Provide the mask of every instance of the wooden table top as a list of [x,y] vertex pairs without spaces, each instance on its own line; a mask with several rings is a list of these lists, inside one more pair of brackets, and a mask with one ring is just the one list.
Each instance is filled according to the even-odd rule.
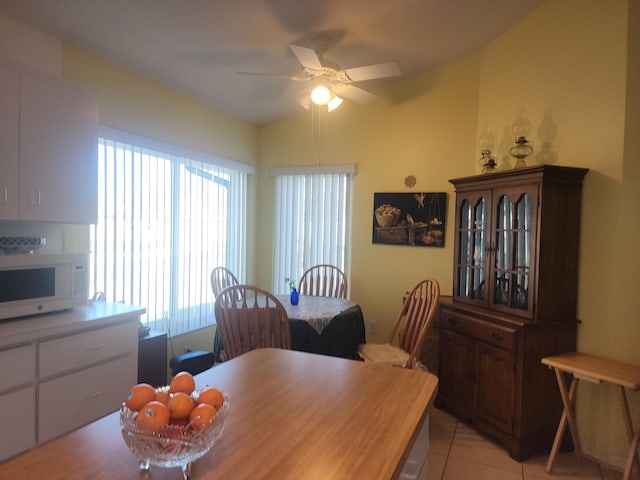
[[[222,437],[210,452],[193,465],[192,479],[362,479],[397,479],[436,394],[438,379],[428,373],[287,350],[263,349],[253,351],[217,366],[196,376],[197,389],[208,384],[226,391],[230,394],[230,408]],[[139,475],[138,461],[125,445],[120,433],[119,416],[117,412],[1,464],[0,478],[67,480],[152,478],[157,480],[181,478],[180,470],[151,467],[150,475]]]
[[594,382],[606,382],[636,390],[640,389],[640,366],[629,364],[597,356],[590,355],[577,352],[571,352],[547,357],[542,359],[542,363],[550,367],[559,369],[562,371],[568,372],[581,379]]

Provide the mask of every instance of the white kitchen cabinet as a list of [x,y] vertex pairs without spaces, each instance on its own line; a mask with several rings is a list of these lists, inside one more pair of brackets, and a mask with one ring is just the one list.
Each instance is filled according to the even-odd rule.
[[94,304],[57,313],[33,316],[0,323],[0,364],[9,366],[0,377],[0,423],[3,433],[0,437],[0,462],[39,444],[59,436],[117,410],[126,397],[128,389],[137,382],[138,360],[138,323],[144,308],[126,305],[95,302]]
[[36,442],[36,412],[35,408],[36,396],[36,351],[34,343],[18,347],[0,351],[0,365],[4,366],[3,372],[0,378],[0,423],[3,433],[0,437],[0,461],[34,446]]
[[0,395],[0,421],[2,425],[2,435],[0,435],[0,462],[23,451],[30,449],[36,445],[36,389],[34,384],[23,388]]
[[[19,220],[76,223],[95,223],[97,219],[97,128],[98,114],[97,99],[91,91],[58,78],[17,70],[0,65],[0,103],[9,107],[0,111],[0,125],[8,127],[1,132],[2,146],[0,192],[0,220]],[[16,90],[16,75],[18,79],[18,89]]]
[[18,189],[19,167],[19,76],[17,72],[0,65],[0,219],[18,219],[19,211],[18,203],[19,197]]
[[38,407],[38,443],[42,443],[79,427],[116,410],[124,400],[129,389],[137,383],[137,355],[129,355],[57,378],[39,384]]

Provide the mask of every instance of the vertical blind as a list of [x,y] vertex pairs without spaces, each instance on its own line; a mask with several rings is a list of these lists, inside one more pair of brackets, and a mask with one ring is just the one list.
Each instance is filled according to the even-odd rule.
[[181,334],[214,323],[213,298],[209,278],[212,268],[222,265],[230,269],[240,278],[245,276],[247,179],[250,167],[223,159],[218,159],[143,137],[111,129],[102,129],[99,144],[98,224],[91,228],[92,253],[90,278],[92,291],[102,291],[107,301],[141,305],[148,309],[142,320],[152,328],[166,331],[171,335]]
[[329,169],[315,168],[306,168],[301,170],[284,168],[271,170],[276,177],[275,210],[275,224],[273,282],[273,290],[278,294],[288,293],[289,288],[284,278],[293,279],[296,284],[305,269],[317,264],[326,263],[337,266],[348,274],[351,233],[352,174],[356,171],[353,166],[347,165]]

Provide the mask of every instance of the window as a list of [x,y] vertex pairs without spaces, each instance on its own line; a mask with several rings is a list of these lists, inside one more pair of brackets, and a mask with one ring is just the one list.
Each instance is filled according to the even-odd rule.
[[214,267],[224,265],[242,279],[245,273],[247,176],[251,171],[248,166],[113,129],[102,128],[99,139],[98,222],[91,230],[90,291],[102,291],[107,301],[146,306],[147,312],[141,319],[153,329],[165,330],[172,336],[213,324],[213,301],[209,276]]
[[355,172],[355,165],[340,165],[342,166],[275,168],[271,171],[276,178],[275,209],[275,245],[273,273],[273,292],[280,294],[290,293],[285,278],[292,278],[296,284],[304,271],[311,266],[322,263],[332,264],[343,270],[348,277],[348,269],[351,238],[351,205],[352,177]]

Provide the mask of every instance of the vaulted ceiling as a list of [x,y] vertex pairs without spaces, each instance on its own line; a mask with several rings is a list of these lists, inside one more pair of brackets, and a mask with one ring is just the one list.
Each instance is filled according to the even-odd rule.
[[[0,13],[58,38],[64,42],[104,58],[248,122],[260,124],[299,112],[302,108],[296,100],[304,82],[290,80],[286,76],[300,74],[300,63],[288,45],[292,44],[314,48],[321,37],[328,48],[324,57],[345,69],[383,62],[397,62],[404,75],[411,75],[482,48],[541,4],[541,0],[244,0],[0,0]],[[358,82],[357,86],[369,91],[389,79]],[[238,72],[249,72],[274,75],[245,75]]]

